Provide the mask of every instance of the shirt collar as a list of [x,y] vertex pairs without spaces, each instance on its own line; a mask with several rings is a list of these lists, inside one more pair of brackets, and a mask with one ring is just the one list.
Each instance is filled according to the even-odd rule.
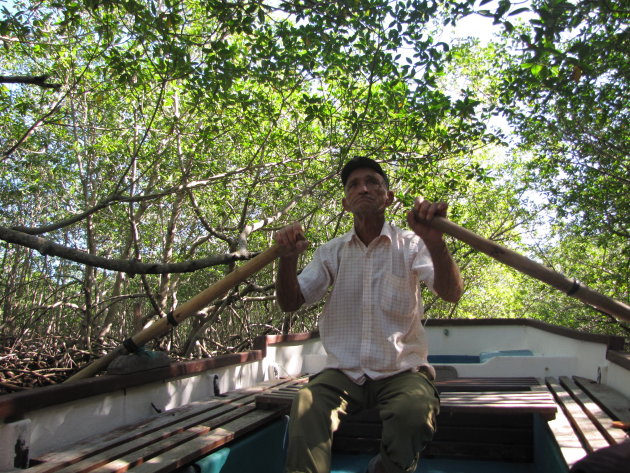
[[[392,241],[394,234],[394,230],[392,224],[386,221],[383,226],[380,233],[379,237],[384,237]],[[353,225],[352,229],[345,234],[341,237],[344,242],[349,242],[355,239],[359,240],[359,238],[355,231],[354,227]]]

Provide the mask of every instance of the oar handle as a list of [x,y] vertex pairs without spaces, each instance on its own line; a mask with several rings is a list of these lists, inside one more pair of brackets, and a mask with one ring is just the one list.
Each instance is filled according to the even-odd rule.
[[482,237],[442,217],[436,217],[430,222],[431,226],[457,239],[507,265],[527,275],[542,281],[559,290],[619,319],[630,321],[630,306],[600,293],[588,287],[522,255],[497,243]]
[[[149,341],[168,333],[173,327],[187,318],[195,314],[208,305],[215,299],[226,293],[232,288],[260,270],[280,255],[282,249],[276,244],[250,260],[241,266],[237,267],[227,275],[188,301],[179,306],[167,317],[162,318],[131,337],[130,341],[137,346],[145,345]],[[89,377],[94,375],[106,368],[113,359],[128,352],[124,345],[120,345],[110,353],[96,360],[69,378],[64,382],[69,382]]]

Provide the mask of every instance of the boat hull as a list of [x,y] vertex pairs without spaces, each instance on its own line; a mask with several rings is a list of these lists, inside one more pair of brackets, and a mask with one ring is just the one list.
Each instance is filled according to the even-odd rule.
[[[27,466],[55,451],[66,451],[87,438],[102,439],[116,429],[144,423],[210,402],[224,402],[223,394],[252,389],[254,393],[260,384],[274,382],[286,377],[297,377],[318,372],[325,366],[326,356],[317,333],[260,337],[250,352],[182,363],[173,363],[169,366],[129,375],[106,375],[65,384],[0,396],[0,471],[10,471]],[[546,380],[581,377],[592,380],[593,385],[614,390],[626,400],[618,411],[608,413],[611,417],[630,422],[622,417],[630,412],[624,403],[630,396],[630,355],[623,352],[623,338],[584,334],[530,320],[456,320],[452,321],[429,321],[426,327],[432,355],[438,357],[434,362],[438,372],[457,380],[490,377],[505,380],[516,375],[537,378],[543,387]],[[588,452],[578,441],[577,445],[558,445],[567,466]],[[211,452],[203,449],[203,454],[189,460],[195,461]],[[487,386],[477,384],[477,391],[488,390]],[[261,426],[279,417],[271,415]],[[185,466],[184,461],[173,463],[179,468]],[[523,463],[535,464],[539,461],[534,458]],[[443,456],[437,460],[458,460]],[[477,461],[487,460],[478,455]]]

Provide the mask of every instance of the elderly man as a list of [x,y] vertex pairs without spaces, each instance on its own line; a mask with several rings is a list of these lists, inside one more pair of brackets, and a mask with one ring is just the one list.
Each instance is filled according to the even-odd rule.
[[344,188],[343,208],[353,214],[353,230],[317,248],[312,261],[297,275],[298,256],[308,247],[300,224],[289,225],[276,233],[275,240],[284,249],[280,258],[276,288],[278,304],[286,312],[328,297],[319,324],[321,339],[328,356],[326,368],[300,390],[292,406],[287,461],[287,472],[322,473],[330,471],[332,435],[343,417],[368,407],[377,407],[383,425],[380,453],[370,461],[367,471],[393,473],[414,471],[424,446],[432,439],[439,407],[439,397],[433,383],[435,370],[427,362],[428,348],[422,323],[423,311],[419,281],[423,282],[445,301],[458,302],[463,286],[459,271],[444,242],[442,233],[425,224],[435,216],[446,216],[446,203],[432,203],[417,197],[406,218],[411,230],[404,230],[385,222],[385,211],[394,199],[386,174],[378,163],[366,157],[355,157],[342,168],[341,178]]

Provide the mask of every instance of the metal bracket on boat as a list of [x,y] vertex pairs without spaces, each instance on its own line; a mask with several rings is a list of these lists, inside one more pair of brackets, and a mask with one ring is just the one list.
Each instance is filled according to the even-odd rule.
[[219,375],[214,373],[213,378],[213,392],[215,397],[226,397],[226,394],[222,394],[220,390],[219,379]]
[[31,433],[32,428],[30,419],[21,419],[13,422],[9,422],[3,425],[4,427],[0,433],[0,470],[4,471],[5,469],[14,468],[24,469],[28,467],[29,463],[29,456]]
[[269,379],[278,379],[280,376],[280,366],[276,363],[271,361],[268,365],[268,375]]

